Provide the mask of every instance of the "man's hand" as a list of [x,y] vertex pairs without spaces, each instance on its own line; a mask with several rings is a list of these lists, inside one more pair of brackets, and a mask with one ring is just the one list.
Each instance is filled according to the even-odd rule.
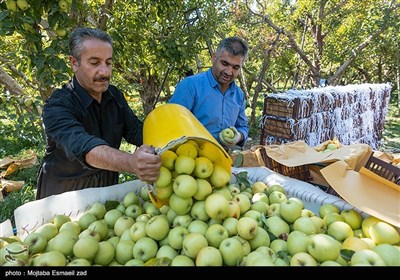
[[238,130],[234,127],[232,126],[223,130],[219,133],[219,138],[221,142],[225,147],[229,148],[236,145],[242,138],[241,133],[237,131]]

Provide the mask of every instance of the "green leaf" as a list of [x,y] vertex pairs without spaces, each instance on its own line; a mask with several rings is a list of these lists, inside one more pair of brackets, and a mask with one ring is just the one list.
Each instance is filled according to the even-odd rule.
[[115,209],[120,203],[119,201],[111,200],[107,200],[104,205],[105,205],[107,211],[112,210],[110,209]]
[[340,252],[341,257],[347,261],[350,261],[352,256],[355,252],[355,251],[348,249],[342,249]]

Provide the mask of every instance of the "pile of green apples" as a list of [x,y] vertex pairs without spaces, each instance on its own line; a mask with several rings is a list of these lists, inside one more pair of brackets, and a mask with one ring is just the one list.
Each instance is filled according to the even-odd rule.
[[305,208],[302,199],[288,196],[283,186],[276,183],[268,185],[261,181],[248,184],[230,182],[231,174],[218,164],[212,150],[214,145],[204,147],[193,141],[188,141],[164,153],[161,171],[153,191],[157,198],[165,202],[160,208],[151,202],[148,186],[126,193],[122,201],[108,201],[103,204],[98,202],[93,204],[80,216],[73,219],[64,214],[58,214],[22,239],[15,236],[1,239],[0,265],[5,266],[400,266],[400,235],[396,227],[374,216],[363,217],[354,209],[341,210],[333,204],[322,204],[317,214]]

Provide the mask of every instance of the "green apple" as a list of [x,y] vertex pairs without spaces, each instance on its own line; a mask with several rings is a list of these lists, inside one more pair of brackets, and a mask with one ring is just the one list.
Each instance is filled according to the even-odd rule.
[[100,220],[98,220],[89,225],[88,229],[90,229],[93,231],[98,233],[100,237],[100,240],[105,240],[108,234],[108,229],[109,229],[107,224],[106,223],[104,219]]
[[286,195],[287,194],[285,189],[281,184],[275,183],[276,184],[268,185],[267,184],[268,188],[266,191],[267,195],[269,196],[272,192],[277,191],[278,191]]
[[[140,195],[140,198],[144,201],[149,201],[150,199],[149,194],[149,190],[147,186],[142,186],[144,187],[141,187],[139,195]],[[123,212],[125,211],[120,211]],[[123,203],[122,204],[123,206]],[[117,207],[118,209],[118,206]]]
[[289,224],[280,217],[278,216],[272,216],[265,220],[265,229],[276,237],[279,238],[280,238],[281,235],[284,235],[289,234],[290,230]]
[[17,8],[16,1],[12,0],[6,0],[6,7],[9,11],[16,12],[17,10]]
[[81,228],[78,221],[70,221],[65,223],[60,227],[59,232],[64,231],[71,231],[75,233],[77,235],[79,235],[81,231]]
[[66,266],[67,262],[66,258],[61,252],[55,251],[51,251],[40,254],[33,258],[32,262],[32,266],[43,266],[41,267],[48,266]]
[[8,244],[0,250],[0,263],[2,266],[6,263],[9,265],[14,265],[19,266],[26,265],[28,264],[29,252],[29,246],[20,241],[16,241]]
[[[174,218],[172,223],[172,227],[182,226],[186,228],[188,228],[188,227],[193,220],[192,216],[188,214],[184,214],[186,215],[178,215]],[[193,206],[192,209],[193,211]]]
[[235,185],[237,184],[233,183],[229,185],[228,184],[228,188],[231,193],[232,197],[237,194],[241,192],[239,187]]
[[253,203],[257,203],[255,202],[261,201],[268,205],[270,205],[269,199],[267,194],[264,192],[257,192],[259,193],[255,193],[252,195],[251,202]]
[[205,206],[205,200],[201,200],[199,201],[195,201],[190,211],[190,217],[194,219],[202,220],[203,221],[207,221],[209,220],[209,216],[206,211]]
[[211,185],[216,188],[224,187],[228,185],[230,180],[231,174],[221,165],[217,163],[214,163],[213,169],[212,173],[209,178]]
[[47,245],[45,249],[46,252],[54,251],[58,251],[64,254],[65,257],[69,257],[72,256],[73,252],[73,248],[75,244],[78,240],[78,234],[77,236],[74,232],[68,231],[61,231],[54,237],[47,242]]
[[161,158],[162,166],[167,168],[167,169],[171,171],[174,170],[175,161],[177,157],[177,155],[174,151],[170,150],[166,150],[165,152],[161,154]]
[[387,244],[377,244],[379,245],[375,246],[372,250],[379,254],[384,261],[387,266],[400,266],[400,247],[395,245]]
[[192,157],[193,159],[197,158],[198,154],[198,147],[197,143],[187,141],[187,142],[181,144],[176,148],[175,152],[178,156],[183,155]]
[[335,221],[329,225],[327,230],[327,234],[333,237],[340,242],[343,242],[347,237],[354,236],[354,233],[350,225],[345,222],[341,221]]
[[29,6],[30,6],[26,0],[17,0],[17,5],[21,10],[25,10],[29,8]]
[[322,204],[319,209],[319,215],[322,219],[328,213],[334,212],[339,214],[340,213],[340,209],[335,205],[331,204]]
[[78,238],[83,238],[81,237],[89,236],[94,237],[97,241],[101,241],[99,240],[101,239],[99,233],[95,231],[92,230],[94,229],[89,229],[88,227],[88,229],[81,231],[81,232],[78,236]]
[[221,253],[219,249],[211,246],[208,246],[201,248],[197,255],[195,261],[196,266],[200,267],[203,266],[213,266],[220,267],[223,265],[223,261]]
[[205,201],[205,209],[209,217],[214,219],[218,219],[222,220],[226,218],[228,214],[228,200],[222,195],[217,193],[213,193],[208,196],[207,197]]
[[123,215],[117,219],[114,225],[114,232],[116,236],[121,236],[124,230],[130,228],[133,224],[135,220],[131,217],[130,217]]
[[29,252],[31,255],[36,254],[42,252],[45,248],[47,244],[47,238],[44,236],[36,232],[33,232],[29,234],[24,238],[23,243],[29,246]]
[[325,261],[321,263],[320,264],[321,267],[332,266],[341,266],[343,265],[339,263],[336,261],[329,260]]
[[172,183],[172,176],[171,171],[167,168],[163,166],[161,166],[159,175],[155,183],[155,186],[159,188],[163,188],[166,187]]
[[151,217],[154,216],[159,215],[160,213],[160,209],[156,206],[150,202],[149,202],[145,205],[144,203],[142,207],[143,207],[145,213],[150,215]]
[[251,251],[251,246],[248,240],[247,240],[243,238],[238,235],[237,235],[232,238],[234,238],[238,240],[241,244],[243,249],[244,257],[248,255]]
[[[123,203],[122,201],[121,203],[117,205],[115,209],[119,210],[120,211],[122,212],[120,213],[124,213],[126,209],[126,208]],[[147,187],[142,188],[147,190]],[[148,200],[150,199],[149,197]]]
[[327,226],[324,220],[320,217],[316,215],[315,216],[311,216],[310,218],[313,222],[315,226],[316,230],[316,233],[326,233],[327,229]]
[[35,231],[36,232],[46,237],[47,241],[49,240],[58,234],[59,231],[57,227],[54,223],[48,222],[38,227]]
[[309,254],[305,252],[299,252],[293,255],[292,256],[290,260],[290,266],[318,266],[318,262]]
[[[256,251],[252,251],[246,256],[244,262],[246,267],[247,266],[256,266],[255,264],[257,259],[265,259],[265,256],[260,252]],[[272,262],[271,264],[273,265]]]
[[[133,253],[134,247],[136,244],[134,241],[130,240],[120,240],[115,248],[115,260],[120,264],[125,265],[126,262],[134,258],[134,254]],[[147,238],[149,237],[145,237],[143,238]]]
[[[140,205],[136,204],[132,204],[127,207],[126,208],[124,213],[125,215],[133,218],[134,219],[135,219],[140,215],[142,214],[144,210],[143,209]],[[119,211],[118,209],[117,211]],[[115,223],[114,224],[115,226]]]
[[130,239],[135,242],[136,242],[141,238],[147,236],[146,231],[146,223],[148,222],[142,221],[135,221],[129,229],[129,231]]
[[120,237],[118,236],[113,236],[111,237],[106,241],[108,241],[112,243],[114,247],[114,249],[115,249],[117,245],[120,240]]
[[181,267],[186,266],[195,266],[195,262],[192,259],[185,255],[177,255],[172,261],[170,265],[171,266],[177,266]]
[[[187,228],[189,231],[190,232],[197,232],[202,234],[205,235],[209,226],[205,221],[196,219],[194,221],[193,219]],[[224,222],[226,220],[225,218]]]
[[115,224],[116,220],[124,214],[119,210],[115,208],[114,209],[108,210],[104,216],[104,219],[108,227],[109,228],[113,229]]
[[153,239],[149,237],[145,236],[137,241],[136,242],[133,248],[133,257],[136,259],[140,259],[144,261],[145,262],[153,258],[157,255],[158,247],[158,246],[157,242]]
[[350,265],[353,266],[386,266],[386,264],[383,258],[376,252],[370,249],[361,249],[363,250],[356,251],[352,256],[350,260]]
[[169,223],[167,217],[163,214],[159,214],[161,215],[153,216],[146,224],[145,230],[147,235],[147,236],[157,241],[159,241],[163,239],[168,236],[169,230]]
[[238,202],[236,201],[228,201],[228,213],[227,217],[230,217],[238,219],[241,215],[240,206]]
[[126,229],[125,229],[120,237],[120,240],[132,240],[130,236],[130,228]]
[[238,235],[247,240],[249,240],[255,237],[257,233],[258,229],[258,222],[252,218],[244,216],[238,219],[237,227]]
[[249,197],[247,196],[246,196],[243,192],[236,195],[232,198],[232,201],[236,201],[239,205],[240,209],[240,213],[243,214],[248,211],[251,207],[251,201]]
[[193,157],[185,155],[178,155],[178,156],[175,161],[174,169],[177,173],[178,175],[183,174],[191,175],[193,171],[194,171],[196,163],[195,164],[195,160]]
[[233,197],[230,191],[227,187],[222,187],[218,188],[213,188],[212,193],[218,193],[223,195],[228,201],[232,200]]
[[206,237],[201,234],[196,232],[193,232],[186,235],[183,240],[182,249],[182,254],[183,254],[193,259],[196,259],[196,257],[199,251],[203,248],[207,246],[208,246],[208,242],[206,238]]
[[281,203],[286,201],[288,200],[287,196],[283,193],[279,191],[274,191],[268,196],[270,204],[277,203],[281,204]]
[[287,201],[283,201],[280,205],[280,215],[286,222],[290,223],[294,223],[297,219],[301,217],[302,210],[303,208],[303,204],[301,204],[297,201],[292,199],[288,199]]
[[267,212],[269,205],[262,201],[257,201],[253,203],[252,202],[250,209],[250,210],[254,210],[262,214],[267,215]]
[[260,247],[262,246],[266,246],[266,247],[270,246],[270,237],[268,233],[263,227],[259,226],[258,227],[255,237],[248,240],[250,244],[251,250],[255,250]]
[[238,234],[237,227],[238,218],[230,217],[229,217],[225,219],[224,220],[222,224],[225,228],[227,230],[228,234],[229,237],[234,236]]
[[156,258],[161,258],[165,257],[171,260],[171,261],[178,255],[178,251],[173,248],[168,244],[164,245],[162,245],[158,250],[156,254]]
[[344,219],[344,223],[345,222],[350,225],[353,230],[361,228],[362,220],[363,220],[361,214],[357,211],[354,209],[350,209],[346,210],[342,210],[340,213]]
[[272,205],[271,203],[267,209],[267,215],[268,217],[275,216],[279,216],[280,218],[280,203],[272,203]]
[[309,239],[310,236],[304,233],[304,232],[294,230],[289,233],[289,234],[286,241],[287,243],[287,249],[290,255],[294,256],[293,255],[300,252],[308,252],[307,247]]
[[254,182],[251,186],[252,192],[253,194],[260,193],[261,193],[267,190],[268,188],[268,187],[264,182],[260,181],[258,181]]
[[288,249],[287,240],[279,239],[275,239],[271,241],[269,246],[276,254],[281,251],[283,252],[287,252],[288,254]]
[[312,211],[308,209],[302,209],[301,214],[302,217],[310,217],[315,216],[315,213]]
[[89,213],[93,213],[97,220],[103,219],[105,214],[107,211],[105,205],[99,202],[94,202],[87,211]]
[[67,12],[69,7],[68,2],[67,4],[66,0],[59,0],[58,3],[58,5],[61,11]]
[[181,250],[183,246],[183,241],[188,234],[190,233],[188,229],[188,228],[181,226],[176,226],[178,227],[171,228],[168,234],[168,239],[169,245],[173,248],[177,250]]
[[195,178],[190,175],[184,174],[179,174],[175,179],[172,186],[175,194],[183,198],[187,198],[195,196],[194,195],[197,191],[197,183],[195,179]]
[[323,219],[326,225],[328,226],[332,223],[336,221],[340,221],[344,222],[344,220],[343,216],[338,213],[334,212],[329,212],[324,215]]
[[80,226],[81,230],[82,231],[88,228],[90,224],[97,220],[96,216],[93,213],[87,212],[84,213],[79,217],[78,222]]
[[231,266],[236,266],[241,263],[244,257],[245,256],[243,247],[241,243],[237,238],[233,237],[228,237],[222,241],[218,249],[219,249],[220,252],[223,260],[224,265]]
[[232,129],[228,127],[228,128],[223,129],[221,132],[221,134],[223,138],[232,139],[235,137],[235,133]]
[[301,216],[295,220],[293,224],[293,230],[300,231],[304,232],[305,234],[310,235],[314,234],[318,231],[317,230],[314,223],[311,219],[310,217],[301,217]]
[[115,255],[115,251],[114,246],[110,241],[105,240],[100,242],[99,243],[99,249],[94,258],[93,259],[93,264],[98,265],[107,266],[114,259]]
[[343,240],[341,248],[342,250],[346,250],[357,251],[363,249],[370,249],[369,244],[361,238],[353,236],[350,236]]
[[275,262],[277,258],[277,255],[269,246],[263,245],[255,249],[254,251],[261,253],[263,255],[269,260],[273,263]]
[[95,238],[91,236],[84,236],[86,237],[79,238],[73,247],[73,253],[75,257],[80,258],[84,258],[91,261],[95,256],[97,253],[99,249],[99,241]]
[[[173,185],[171,181],[171,184],[163,188],[155,187],[155,193],[157,198],[164,201],[168,201],[173,192]],[[167,205],[162,205],[165,206]]]
[[250,209],[241,216],[242,217],[249,217],[255,220],[256,221],[258,226],[263,226],[262,214],[259,212],[255,210]]
[[362,230],[365,236],[365,237],[370,238],[369,229],[371,226],[379,222],[382,222],[382,220],[376,217],[372,216],[367,216],[369,217],[364,218],[361,225]]
[[[139,198],[135,191],[131,191],[126,194],[125,195],[123,199],[122,204],[126,207],[133,204],[138,204],[139,202]],[[145,201],[149,201],[145,199],[144,199]],[[141,198],[143,199],[143,197]]]
[[196,192],[193,196],[194,199],[199,200],[205,200],[208,195],[212,193],[212,187],[210,183],[205,179],[200,178],[196,178],[197,187],[197,191]]
[[60,228],[64,223],[72,221],[70,220],[72,219],[68,216],[64,214],[59,214],[55,215],[51,221],[52,222],[56,225],[59,230]]
[[214,224],[209,226],[204,236],[206,237],[208,244],[208,245],[213,247],[218,248],[220,244],[224,239],[228,238],[228,233],[226,229],[223,225],[219,224]]
[[212,161],[209,158],[200,156],[200,157],[195,158],[195,168],[193,172],[193,174],[196,178],[200,178],[204,179],[210,177],[213,171],[214,166]]
[[192,197],[184,198],[181,197],[174,193],[170,196],[169,203],[169,205],[173,211],[175,211],[177,214],[182,215],[189,213],[194,202]]
[[335,261],[340,255],[341,246],[342,244],[329,235],[325,234],[315,234],[310,236],[309,241],[307,245],[307,249],[308,253],[320,263],[329,260]]
[[383,221],[382,222],[378,222],[374,224],[369,227],[369,233],[370,237],[377,245],[386,243],[394,245],[399,244],[400,240],[400,235],[398,231],[390,224]]
[[78,267],[91,266],[92,264],[91,262],[83,258],[76,258],[74,259],[69,262],[68,262],[66,266],[74,266]]

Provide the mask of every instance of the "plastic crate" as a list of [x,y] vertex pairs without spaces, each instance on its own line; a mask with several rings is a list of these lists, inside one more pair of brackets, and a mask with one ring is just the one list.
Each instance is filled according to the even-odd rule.
[[309,170],[308,165],[304,165],[292,167],[290,167],[283,165],[276,161],[270,158],[267,154],[264,147],[260,147],[260,153],[266,167],[280,174],[296,179],[303,181],[308,182],[312,180],[312,177]]
[[368,169],[370,169],[369,170],[395,184],[400,185],[400,168],[397,167],[376,157],[375,158],[372,153],[364,167]]

